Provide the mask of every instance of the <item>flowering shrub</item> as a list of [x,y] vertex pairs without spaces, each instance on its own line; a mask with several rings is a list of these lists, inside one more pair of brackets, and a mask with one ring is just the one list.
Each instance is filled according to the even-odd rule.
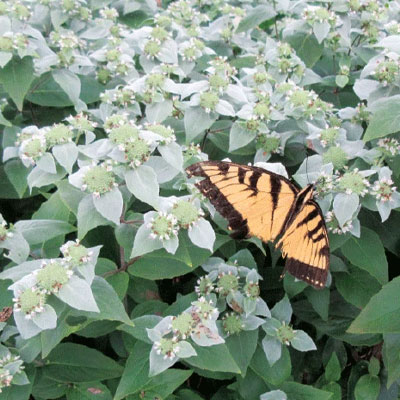
[[[395,263],[399,256],[400,161],[399,127],[400,103],[400,0],[266,1],[175,0],[169,1],[4,0],[0,2],[0,121],[2,137],[0,240],[0,389],[6,398],[25,399],[129,398],[270,400],[301,399],[397,399],[400,379],[400,277]],[[287,274],[280,280],[284,264],[277,249],[254,238],[238,241],[231,238],[225,222],[184,173],[185,168],[197,161],[227,159],[243,164],[250,163],[291,178],[302,188],[311,182],[330,234],[331,266],[326,288],[317,291]]]

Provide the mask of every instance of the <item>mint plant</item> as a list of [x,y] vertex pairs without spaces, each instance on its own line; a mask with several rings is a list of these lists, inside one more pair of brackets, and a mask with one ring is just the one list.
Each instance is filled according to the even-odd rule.
[[[0,167],[0,397],[22,399],[129,398],[271,400],[298,399],[397,399],[400,381],[399,296],[399,212],[400,12],[399,0],[301,1],[174,1],[4,0],[0,2],[0,115],[2,163]],[[254,165],[288,177],[301,188],[312,183],[330,235],[331,265],[326,287],[317,291],[287,274],[280,280],[284,263],[278,250],[254,237],[239,241],[232,238],[226,222],[196,188],[184,168],[204,160],[224,160]]]

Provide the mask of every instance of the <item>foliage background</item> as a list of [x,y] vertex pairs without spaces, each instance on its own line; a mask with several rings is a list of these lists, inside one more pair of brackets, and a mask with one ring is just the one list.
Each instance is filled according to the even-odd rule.
[[[3,163],[0,168],[1,228],[0,321],[0,397],[8,399],[194,399],[397,399],[400,375],[399,230],[399,144],[397,138],[400,109],[400,1],[305,1],[177,1],[158,4],[154,1],[67,0],[0,1],[0,51],[1,115]],[[239,242],[230,238],[226,223],[196,191],[183,169],[197,160],[228,158],[238,163],[254,163],[292,178],[301,186],[313,182],[331,234],[331,272],[326,289],[317,291],[289,276],[279,279],[284,263],[273,247],[253,238]]]

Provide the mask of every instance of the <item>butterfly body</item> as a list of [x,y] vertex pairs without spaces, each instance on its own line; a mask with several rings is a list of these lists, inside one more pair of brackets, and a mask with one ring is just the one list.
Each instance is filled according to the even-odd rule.
[[197,176],[205,178],[196,183],[196,187],[207,197],[221,215],[227,219],[229,228],[232,232],[231,236],[238,239],[253,236],[258,237],[265,242],[271,241],[282,250],[283,257],[287,257],[285,269],[297,278],[303,280],[317,288],[324,287],[329,267],[329,242],[326,228],[321,209],[313,199],[313,185],[309,185],[300,190],[285,177],[260,168],[219,161],[207,161],[194,164],[186,169],[189,176]]

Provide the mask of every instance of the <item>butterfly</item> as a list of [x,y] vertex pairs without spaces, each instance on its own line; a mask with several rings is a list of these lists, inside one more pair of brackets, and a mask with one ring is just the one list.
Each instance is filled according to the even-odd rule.
[[255,236],[266,242],[272,241],[277,248],[281,249],[283,257],[287,257],[284,272],[288,271],[293,276],[319,289],[325,287],[330,261],[329,240],[325,223],[322,212],[319,206],[313,199],[313,185],[308,185],[302,191],[285,177],[262,168],[221,161],[206,161],[193,164],[186,169],[187,175],[205,178],[194,184],[211,203],[220,214],[228,220],[228,227],[232,232],[231,236],[238,239]]

